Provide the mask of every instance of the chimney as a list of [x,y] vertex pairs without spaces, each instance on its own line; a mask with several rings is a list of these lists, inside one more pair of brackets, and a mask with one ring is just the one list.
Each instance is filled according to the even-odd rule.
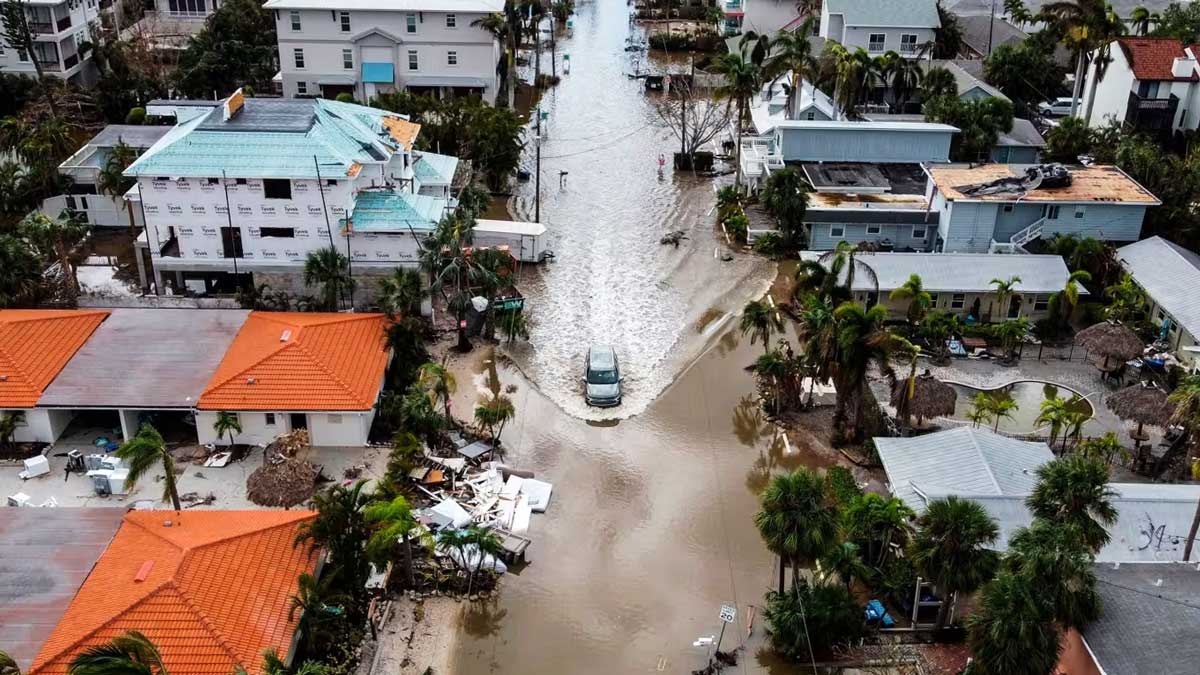
[[1197,63],[1195,59],[1187,56],[1177,57],[1173,60],[1172,70],[1172,74],[1175,79],[1190,78],[1195,71]]

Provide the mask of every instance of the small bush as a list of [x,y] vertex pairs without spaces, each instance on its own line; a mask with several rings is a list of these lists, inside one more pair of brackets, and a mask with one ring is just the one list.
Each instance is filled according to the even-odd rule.
[[125,119],[125,123],[131,125],[142,125],[145,123],[146,111],[144,107],[133,107],[128,113]]
[[725,228],[730,237],[737,243],[745,243],[749,225],[749,218],[743,213],[740,212],[732,215],[724,221]]
[[348,103],[354,103],[355,101],[353,95],[347,92],[338,93],[335,99],[337,102]]
[[851,471],[845,466],[836,465],[826,469],[826,481],[830,489],[840,506],[844,507],[863,494]]
[[754,251],[759,254],[771,258],[781,257],[785,249],[782,237],[776,232],[769,232],[759,235],[755,240],[753,246]]

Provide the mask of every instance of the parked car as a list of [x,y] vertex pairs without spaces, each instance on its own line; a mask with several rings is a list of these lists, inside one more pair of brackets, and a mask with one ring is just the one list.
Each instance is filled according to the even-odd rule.
[[587,353],[584,378],[586,402],[590,405],[600,407],[610,407],[621,404],[621,378],[618,359],[614,349],[607,345],[593,345]]
[[1038,105],[1038,110],[1042,115],[1051,116],[1065,116],[1070,115],[1072,106],[1072,97],[1060,97],[1049,101],[1043,102]]

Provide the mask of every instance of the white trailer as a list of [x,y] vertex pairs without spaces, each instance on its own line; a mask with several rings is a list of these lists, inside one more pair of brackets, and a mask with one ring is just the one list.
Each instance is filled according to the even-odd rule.
[[497,246],[508,246],[514,257],[521,262],[540,263],[552,254],[546,249],[546,225],[539,223],[533,223],[499,220],[477,219],[474,233],[474,242],[476,246],[486,247]]

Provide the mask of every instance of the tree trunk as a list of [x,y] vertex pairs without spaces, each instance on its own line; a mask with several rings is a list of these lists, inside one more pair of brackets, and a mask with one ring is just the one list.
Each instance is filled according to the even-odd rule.
[[411,540],[407,531],[406,531],[403,537],[403,544],[405,552],[405,566],[408,588],[415,588],[415,579],[413,567],[413,556]]
[[1070,116],[1075,117],[1077,116],[1084,75],[1084,70],[1086,61],[1085,56],[1085,51],[1081,49],[1077,57],[1077,62],[1072,94],[1072,102]]
[[736,169],[735,186],[740,188],[742,184],[742,168],[741,161],[742,149],[741,142],[745,100],[739,97],[738,104],[738,110],[735,136],[736,140],[735,157],[737,166]]
[[1198,502],[1196,511],[1187,536],[1183,558],[1183,562],[1189,562],[1197,534],[1200,529],[1200,502]]
[[58,255],[60,264],[63,268],[63,271],[66,276],[69,298],[73,300],[79,295],[79,288],[78,281],[65,244],[61,237],[55,240],[55,248]]
[[786,564],[783,556],[781,553],[779,560],[779,594],[783,594],[785,589],[786,575]]
[[939,606],[935,624],[938,631],[944,629],[948,620],[950,605],[951,607],[951,599],[954,594],[950,593],[941,593],[941,603]]
[[51,117],[58,118],[58,113],[56,104],[42,66],[33,47],[34,42],[32,32],[28,41],[26,51],[35,68],[37,79],[40,85],[50,111]]

